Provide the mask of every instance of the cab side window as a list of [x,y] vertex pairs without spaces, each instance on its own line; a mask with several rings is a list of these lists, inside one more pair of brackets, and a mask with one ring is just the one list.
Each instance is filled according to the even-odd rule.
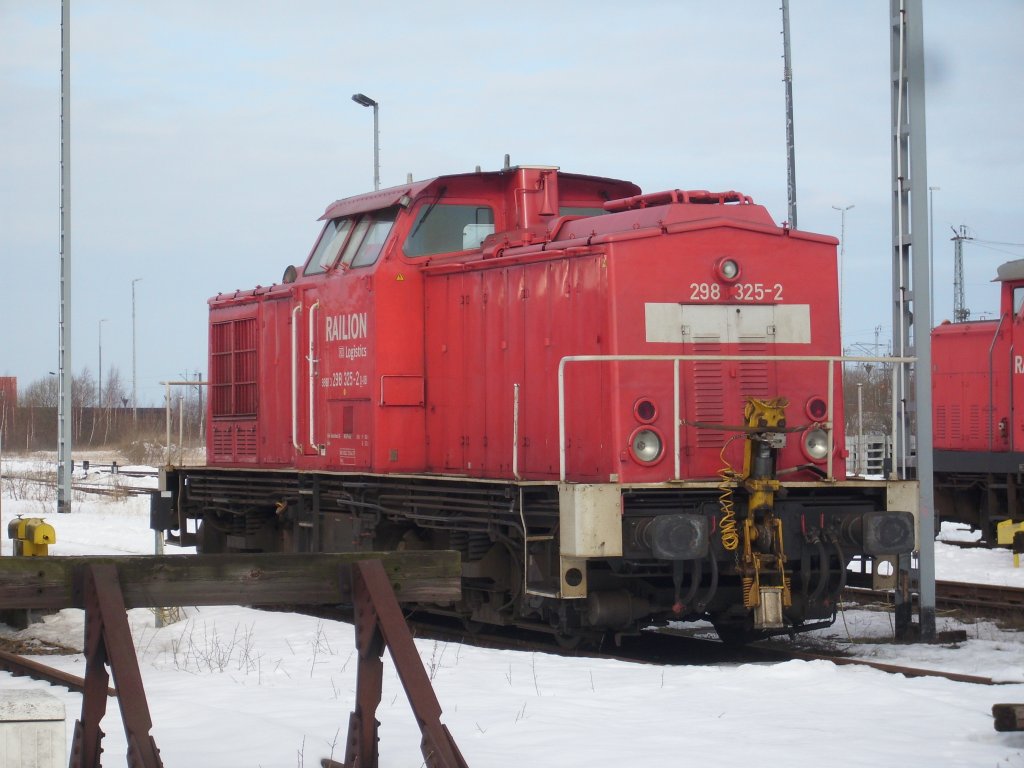
[[437,203],[436,201],[421,206],[403,246],[405,256],[418,257],[444,253],[452,253],[479,248],[484,239],[495,230],[493,209],[487,206]]
[[1024,309],[1024,286],[1016,286],[1013,290],[1013,310],[1015,317],[1020,318]]

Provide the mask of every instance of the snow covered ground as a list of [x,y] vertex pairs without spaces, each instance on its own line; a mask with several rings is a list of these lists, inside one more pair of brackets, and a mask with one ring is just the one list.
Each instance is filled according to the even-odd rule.
[[[992,726],[991,705],[1000,702],[1024,702],[1024,635],[984,622],[964,625],[940,615],[939,629],[965,628],[969,640],[954,646],[895,645],[888,612],[848,607],[833,628],[814,634],[843,643],[858,656],[995,678],[1008,684],[987,686],[891,675],[864,667],[840,666],[818,661],[702,667],[668,667],[475,648],[453,643],[416,641],[444,711],[443,717],[471,768],[533,764],[539,766],[663,766],[760,763],[802,768],[826,766],[961,766],[1024,767],[1024,733],[996,733]],[[348,715],[354,703],[356,659],[351,625],[298,615],[262,612],[239,607],[183,608],[183,621],[158,629],[149,610],[129,612],[154,724],[153,734],[166,766],[318,766],[322,756],[343,760]],[[150,553],[154,545],[146,498],[100,499],[77,496],[73,514],[56,516],[51,502],[25,485],[16,487],[3,480],[2,527],[15,515],[46,516],[58,531],[54,555]],[[383,698],[379,709],[381,766],[421,766],[418,731],[391,662],[386,660]],[[1024,585],[1024,569],[1014,570],[1007,551],[964,550],[940,543],[935,547],[938,579]],[[0,624],[0,634],[82,647],[83,612],[66,609],[19,633]],[[105,765],[121,765],[127,748],[115,700],[110,700],[103,726]],[[0,672],[0,689],[48,691],[66,703],[70,730],[82,707],[80,695]],[[36,658],[75,675],[85,674],[82,654]],[[3,539],[2,553],[11,554],[10,540]],[[109,481],[93,470],[89,480]],[[15,466],[4,460],[5,479]],[[942,537],[963,535],[950,529]]]

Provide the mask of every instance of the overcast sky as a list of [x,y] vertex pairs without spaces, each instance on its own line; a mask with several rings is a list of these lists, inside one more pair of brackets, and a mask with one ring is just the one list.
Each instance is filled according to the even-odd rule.
[[[75,0],[72,10],[72,370],[97,370],[101,318],[104,373],[116,365],[130,391],[132,360],[131,283],[136,277],[139,404],[159,404],[163,380],[206,369],[207,299],[218,292],[279,282],[286,265],[303,262],[320,227],[316,220],[332,200],[372,189],[372,114],[350,98],[360,91],[380,102],[382,186],[449,173],[498,168],[508,152],[514,164],[556,164],[564,170],[630,179],[647,191],[675,188],[740,190],[766,205],[777,222],[786,219],[786,168],[781,16],[777,0],[713,3],[685,1],[487,2],[155,2]],[[890,336],[890,113],[888,0],[791,0],[799,228],[840,236],[840,207],[854,205],[846,217],[844,344],[873,346],[878,325],[883,352]],[[928,180],[934,192],[936,321],[952,314],[952,226],[967,225],[978,241],[965,247],[966,298],[974,316],[996,310],[995,268],[1024,251],[1002,243],[1024,243],[1024,91],[1024,1],[925,0]],[[0,375],[17,375],[21,388],[58,366],[60,3],[56,0],[0,0]]]

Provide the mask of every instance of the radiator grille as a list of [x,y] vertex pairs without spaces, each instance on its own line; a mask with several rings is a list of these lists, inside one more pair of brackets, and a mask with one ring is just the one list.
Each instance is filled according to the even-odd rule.
[[255,317],[251,317],[213,324],[211,330],[211,404],[213,416],[257,416],[257,322]]

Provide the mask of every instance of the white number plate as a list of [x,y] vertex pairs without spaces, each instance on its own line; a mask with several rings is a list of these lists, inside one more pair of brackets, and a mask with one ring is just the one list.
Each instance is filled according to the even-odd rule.
[[737,283],[730,286],[722,286],[717,283],[699,283],[695,282],[690,284],[690,301],[717,301],[723,299],[730,299],[743,302],[779,302],[783,300],[784,289],[781,283],[768,284],[764,283]]

